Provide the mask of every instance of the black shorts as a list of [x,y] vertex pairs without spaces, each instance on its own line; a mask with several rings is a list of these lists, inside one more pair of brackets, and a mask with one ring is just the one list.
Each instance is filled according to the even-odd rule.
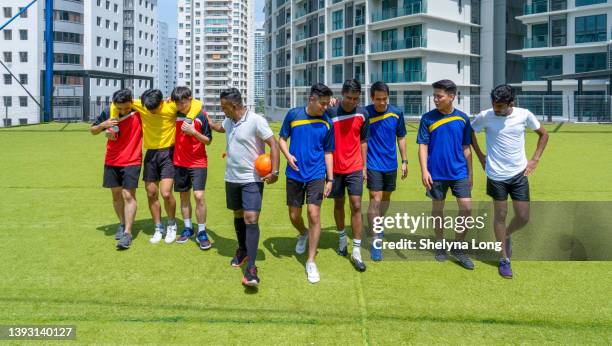
[[204,191],[205,189],[207,178],[207,168],[190,168],[175,166],[174,185],[174,192],[186,192],[193,188],[194,191]]
[[246,183],[237,183],[225,182],[226,190],[226,198],[227,208],[234,211],[238,210],[253,211],[261,212],[264,184],[256,182]]
[[453,195],[457,198],[471,198],[471,192],[469,182],[469,178],[464,178],[456,180],[434,180],[433,183],[432,190],[426,191],[426,195],[434,200],[445,200],[449,187],[451,190]]
[[125,189],[136,189],[138,186],[138,180],[140,175],[141,167],[140,165],[126,166],[121,167],[117,166],[110,166],[104,165],[103,187],[107,188],[111,188],[122,187]]
[[345,190],[348,190],[348,196],[362,196],[363,190],[363,171],[359,170],[351,173],[345,174],[340,174],[334,173],[334,179],[332,189],[329,198],[342,198],[345,194]]
[[524,171],[511,178],[503,181],[497,181],[487,178],[487,194],[497,201],[506,201],[509,195],[513,201],[530,201],[530,194],[528,177],[524,176]]
[[174,179],[175,171],[174,173],[173,157],[174,147],[168,147],[170,148],[158,149],[148,149],[145,156],[144,165],[143,180],[146,182],[157,182],[163,179]]
[[396,187],[397,175],[397,170],[386,172],[377,171],[367,169],[367,188],[371,191],[379,192],[377,191],[391,192],[395,191]]
[[319,206],[322,204],[325,186],[325,179],[319,179],[304,183],[288,178],[287,177],[286,186],[287,205],[293,207],[302,207],[306,200],[306,204],[311,204]]

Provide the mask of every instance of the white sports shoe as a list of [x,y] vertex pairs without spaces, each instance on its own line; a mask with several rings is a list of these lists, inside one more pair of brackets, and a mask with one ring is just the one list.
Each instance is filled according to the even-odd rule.
[[164,240],[166,244],[169,244],[173,243],[176,239],[177,225],[175,224],[173,225],[168,225],[167,228],[165,240]]
[[297,243],[295,249],[296,254],[302,254],[305,252],[308,239],[308,234],[304,234],[306,235],[302,235],[298,236]]
[[163,237],[163,230],[157,229],[156,229],[154,234],[152,238],[150,238],[150,243],[152,244],[156,244],[160,242]]
[[313,284],[319,282],[320,280],[320,275],[316,265],[314,262],[307,262],[306,265],[306,270],[308,281]]

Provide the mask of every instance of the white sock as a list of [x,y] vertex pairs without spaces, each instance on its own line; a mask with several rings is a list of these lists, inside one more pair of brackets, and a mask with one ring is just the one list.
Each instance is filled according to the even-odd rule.
[[346,233],[344,229],[340,230],[338,230],[339,240],[339,248],[342,249],[346,248],[347,246],[347,240]]
[[206,230],[206,225],[205,223],[203,224],[198,224],[198,232],[202,232]]
[[361,246],[361,240],[354,239],[353,241],[353,245],[352,256],[357,259],[361,261],[361,254],[360,250]]
[[192,221],[189,217],[188,219],[185,219],[184,222],[185,228],[192,228]]

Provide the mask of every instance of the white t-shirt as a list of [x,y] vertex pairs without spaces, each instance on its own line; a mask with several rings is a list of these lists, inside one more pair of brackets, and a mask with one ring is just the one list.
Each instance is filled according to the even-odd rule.
[[265,153],[265,141],[273,136],[273,132],[270,128],[265,118],[248,110],[239,122],[235,123],[232,119],[227,118],[221,123],[226,132],[226,161],[225,182],[240,183],[261,182],[261,179],[255,171],[254,165],[258,156]]
[[490,109],[482,112],[476,116],[471,125],[475,132],[485,131],[486,135],[486,174],[490,179],[498,181],[506,180],[522,172],[526,167],[528,162],[526,157],[525,148],[525,133],[526,127],[535,130],[540,129],[540,124],[536,117],[528,110],[521,108],[513,107],[513,112],[508,116],[497,116],[494,111]]

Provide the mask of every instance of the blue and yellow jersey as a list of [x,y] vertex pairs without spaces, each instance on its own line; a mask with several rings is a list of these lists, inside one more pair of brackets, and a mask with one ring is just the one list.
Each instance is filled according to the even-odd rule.
[[463,146],[467,146],[471,145],[471,135],[472,129],[468,115],[455,108],[451,114],[444,114],[435,109],[422,116],[417,137],[417,144],[428,144],[428,157],[427,166],[433,180],[456,180],[466,178],[469,174],[466,160],[463,153]]
[[370,136],[368,142],[367,167],[370,170],[385,172],[395,171],[398,167],[397,156],[397,138],[401,138],[406,136],[406,130],[403,112],[398,108],[389,104],[385,112],[376,112],[374,105],[370,105],[366,107],[369,116]]
[[285,117],[280,131],[279,136],[285,139],[291,138],[289,148],[289,153],[296,158],[299,171],[295,171],[288,164],[286,170],[286,176],[291,179],[304,183],[311,181],[325,178],[326,174],[326,169],[324,156],[326,152],[334,152],[334,131],[332,122],[327,114],[320,116],[311,116],[307,114],[305,107],[291,109]]

